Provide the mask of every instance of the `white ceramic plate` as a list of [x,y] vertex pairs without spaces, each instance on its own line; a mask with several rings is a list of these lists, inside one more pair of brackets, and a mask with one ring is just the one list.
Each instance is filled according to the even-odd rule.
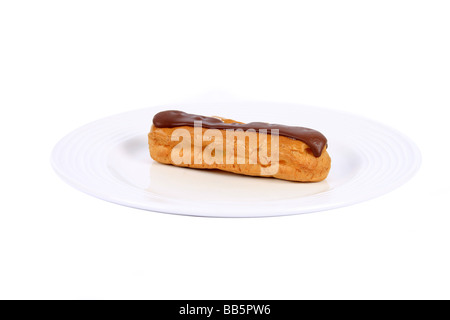
[[[57,173],[69,184],[86,193],[111,202],[140,209],[176,214],[217,217],[256,217],[290,215],[332,209],[364,201],[386,193],[406,182],[419,169],[421,157],[417,147],[407,138],[395,130],[375,122],[360,117],[317,108],[289,104],[248,102],[228,102],[224,103],[189,103],[151,108],[124,113],[93,122],[74,131],[65,137],[55,146],[52,156],[52,164]],[[204,115],[217,115],[246,122],[259,121],[309,127],[321,131],[328,139],[328,151],[332,159],[332,167],[327,180],[317,183],[297,183],[274,179],[243,176],[222,172],[181,168],[155,163],[149,156],[147,137],[154,113],[168,109],[176,109]]]

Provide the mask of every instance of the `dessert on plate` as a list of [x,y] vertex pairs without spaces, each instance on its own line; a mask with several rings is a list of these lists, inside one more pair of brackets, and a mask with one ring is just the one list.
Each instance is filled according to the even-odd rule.
[[245,123],[219,117],[209,117],[187,113],[175,110],[158,112],[154,117],[148,140],[151,158],[158,162],[177,166],[201,169],[216,169],[243,175],[268,177],[301,182],[315,182],[325,180],[331,168],[331,160],[327,150],[327,138],[318,131],[308,128],[260,122]]

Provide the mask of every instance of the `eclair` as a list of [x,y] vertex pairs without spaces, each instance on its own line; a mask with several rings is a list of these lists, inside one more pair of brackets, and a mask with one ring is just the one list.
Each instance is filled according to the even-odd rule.
[[331,168],[331,159],[327,151],[327,140],[324,135],[313,129],[260,122],[243,123],[234,120],[217,117],[209,117],[191,114],[175,110],[158,112],[154,117],[152,126],[148,136],[149,149],[151,158],[160,163],[184,167],[202,169],[216,169],[243,175],[267,177],[300,182],[315,182],[325,180]]

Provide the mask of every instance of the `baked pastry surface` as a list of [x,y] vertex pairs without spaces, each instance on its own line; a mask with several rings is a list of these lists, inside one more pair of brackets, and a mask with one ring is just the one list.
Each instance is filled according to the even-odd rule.
[[[331,159],[325,147],[324,147],[320,156],[316,157],[307,144],[302,141],[279,135],[279,158],[276,172],[267,173],[268,161],[261,162],[261,158],[258,155],[256,163],[251,163],[250,158],[253,153],[260,154],[261,145],[261,141],[267,141],[268,154],[271,154],[271,135],[257,132],[237,133],[239,142],[239,134],[248,136],[246,140],[243,136],[240,141],[245,141],[245,159],[238,151],[237,142],[234,146],[233,159],[227,159],[227,155],[226,151],[227,145],[225,142],[217,144],[213,155],[214,157],[223,159],[222,163],[212,163],[205,158],[202,159],[201,163],[195,163],[194,158],[199,156],[199,152],[203,153],[211,141],[202,140],[201,148],[194,148],[194,142],[195,138],[194,131],[194,127],[190,126],[162,127],[157,127],[153,124],[151,130],[148,135],[148,139],[150,154],[153,160],[165,164],[201,169],[216,169],[243,175],[270,177],[286,180],[302,182],[315,182],[325,180],[331,168]],[[189,132],[191,143],[191,160],[186,163],[174,163],[172,153],[174,149],[180,142],[172,139],[174,131],[181,128]],[[220,118],[225,123],[242,123],[234,120]],[[249,143],[253,138],[258,141],[256,148]],[[204,134],[207,128],[196,128]],[[224,137],[226,136],[226,130],[220,129]]]

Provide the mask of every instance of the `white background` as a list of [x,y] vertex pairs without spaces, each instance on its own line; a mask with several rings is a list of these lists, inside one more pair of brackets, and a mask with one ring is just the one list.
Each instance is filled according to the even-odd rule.
[[[450,5],[448,1],[36,1],[6,1],[0,3],[1,208],[0,215],[0,298],[98,298],[209,299],[422,298],[450,298],[449,135],[448,117],[444,111],[450,107]],[[124,111],[180,101],[217,93],[248,99],[300,103],[350,112],[374,119],[396,128],[414,140],[422,151],[423,163],[418,174],[405,185],[391,193],[365,203],[330,211],[290,217],[257,219],[218,219],[185,217],[136,210],[108,203],[86,195],[65,184],[52,170],[49,160],[53,145],[68,132],[90,121]]]

